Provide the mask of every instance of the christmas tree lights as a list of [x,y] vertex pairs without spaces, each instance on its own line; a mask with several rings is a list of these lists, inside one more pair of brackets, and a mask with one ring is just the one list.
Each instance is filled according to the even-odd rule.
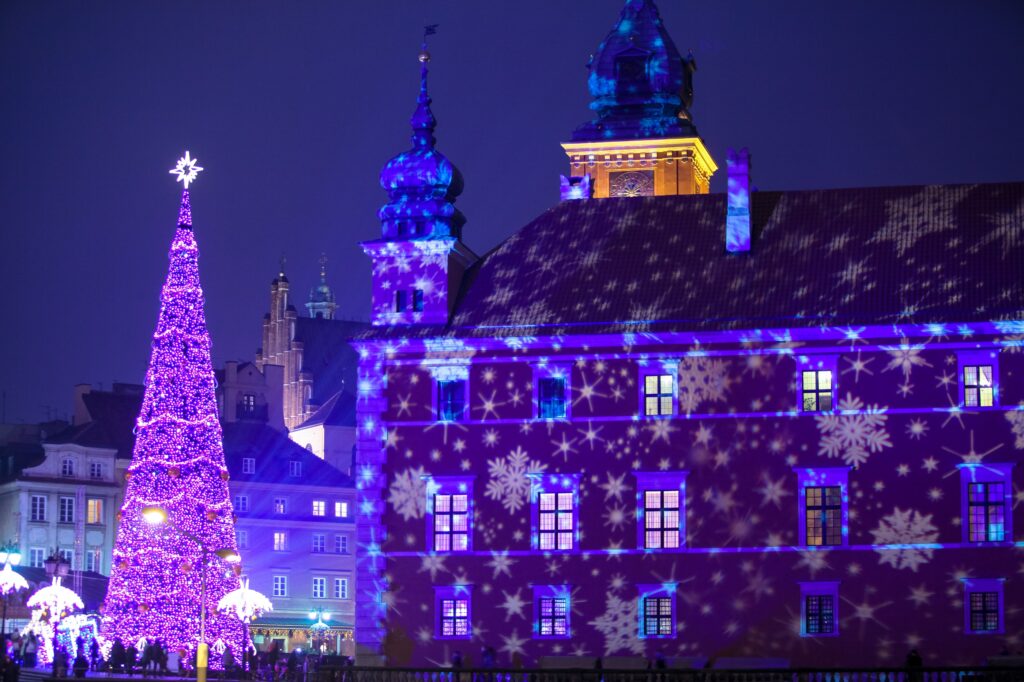
[[[177,228],[171,247],[169,271],[161,295],[161,306],[153,341],[143,403],[136,425],[136,441],[131,463],[126,472],[126,492],[120,514],[111,575],[103,609],[105,639],[119,639],[127,646],[141,638],[156,639],[173,651],[184,650],[191,658],[200,642],[201,588],[205,581],[206,643],[223,641],[237,657],[242,652],[243,626],[239,621],[219,612],[216,607],[222,596],[239,587],[237,575],[217,558],[218,550],[235,550],[235,538],[220,425],[217,414],[214,379],[198,267],[198,246],[193,232],[188,184],[200,169],[187,155],[174,172],[186,187],[182,195]],[[145,507],[158,507],[166,512],[167,524],[152,524],[142,517]]]
[[[38,652],[39,662],[46,664],[51,663],[54,659],[53,643],[55,632],[60,633],[62,626],[74,611],[83,609],[84,605],[79,596],[73,591],[61,585],[61,577],[54,576],[51,584],[39,589],[27,600],[26,605],[33,609],[31,619],[22,632],[23,636],[31,633],[42,638],[44,645]],[[67,645],[66,641],[61,644],[68,653],[74,653]]]

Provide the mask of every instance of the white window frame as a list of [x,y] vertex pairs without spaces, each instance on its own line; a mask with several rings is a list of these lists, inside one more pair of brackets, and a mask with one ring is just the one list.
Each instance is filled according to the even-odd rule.
[[336,577],[334,580],[334,599],[346,600],[349,599],[349,579],[346,577]]
[[284,598],[288,597],[288,575],[272,575],[272,596],[276,598]]
[[[987,350],[957,351],[958,392],[959,404],[962,409],[978,410],[1000,409],[999,372],[999,353],[997,349],[989,349]],[[975,387],[979,388],[979,397],[978,404],[972,405],[967,405],[967,397],[966,368],[991,366],[991,405],[981,405],[980,389],[985,387],[981,380],[980,372]]]
[[320,576],[313,576],[312,581],[311,598],[316,599],[327,599],[327,578]]
[[239,512],[249,512],[249,506],[248,502],[249,500],[248,495],[235,495],[233,502],[234,511]]
[[[838,354],[814,354],[812,355],[800,355],[796,357],[796,367],[797,411],[802,414],[827,414],[837,411],[838,381]],[[831,397],[831,409],[805,409],[804,402],[804,372],[815,372],[815,402],[817,406],[820,394],[828,390]],[[830,372],[830,389],[819,388],[820,372]]]
[[242,474],[255,474],[255,458],[246,457],[242,459]]
[[315,517],[324,517],[326,514],[326,501],[322,499],[314,499],[312,502],[312,515]]
[[[677,415],[679,411],[679,392],[678,379],[680,358],[649,358],[646,363],[639,366],[638,385],[639,403],[638,412],[640,417],[646,419],[660,419],[671,418]],[[671,382],[671,410],[666,413],[664,401],[668,393],[664,392],[663,382],[666,376]],[[648,393],[647,387],[648,379],[657,376],[657,392]],[[648,413],[648,398],[655,400],[656,412]]]

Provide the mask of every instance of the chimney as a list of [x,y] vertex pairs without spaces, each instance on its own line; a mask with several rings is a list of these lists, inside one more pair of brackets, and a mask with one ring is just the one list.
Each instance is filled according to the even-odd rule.
[[728,174],[727,195],[726,249],[729,253],[746,252],[750,250],[751,236],[750,197],[750,154],[746,147],[737,152],[732,149],[728,149],[727,162]]
[[84,402],[84,395],[91,393],[91,385],[87,383],[75,385],[74,389],[73,404],[73,425],[78,426],[93,421]]

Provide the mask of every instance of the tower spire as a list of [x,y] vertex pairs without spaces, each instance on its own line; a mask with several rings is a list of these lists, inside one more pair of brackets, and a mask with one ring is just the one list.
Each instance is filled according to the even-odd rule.
[[430,107],[431,101],[428,90],[428,65],[431,57],[427,49],[427,37],[436,33],[437,25],[426,25],[420,51],[418,58],[421,64],[420,88],[416,108],[409,122],[413,130],[412,140],[416,148],[433,148],[436,141],[433,135],[437,122]]
[[337,308],[336,298],[326,279],[326,272],[327,258],[326,253],[322,253],[319,259],[320,271],[320,279],[319,284],[311,289],[306,307],[310,317],[318,319],[333,319]]

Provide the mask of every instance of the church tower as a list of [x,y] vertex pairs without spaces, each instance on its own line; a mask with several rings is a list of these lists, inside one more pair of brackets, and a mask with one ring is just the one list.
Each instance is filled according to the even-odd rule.
[[320,267],[320,280],[317,286],[311,289],[308,302],[305,304],[310,318],[332,320],[337,308],[336,298],[331,288],[326,282],[326,269],[327,259],[326,254],[322,254],[319,261]]
[[435,146],[436,120],[430,108],[427,80],[430,57],[425,44],[418,58],[421,64],[421,85],[416,108],[411,120],[413,148],[389,160],[380,173],[380,185],[387,191],[389,200],[378,212],[382,228],[382,239],[362,243],[363,250],[373,261],[373,295],[371,320],[374,325],[401,324],[447,324],[463,273],[477,257],[460,240],[465,218],[453,203],[464,187],[461,173]]
[[563,198],[591,196],[595,198],[666,195],[700,194],[709,192],[710,178],[718,168],[698,134],[689,112],[693,97],[692,78],[697,66],[692,56],[682,57],[665,29],[653,0],[627,0],[617,23],[600,45],[588,64],[589,74],[588,85],[595,117],[575,130],[571,141],[562,145],[569,157],[572,179],[563,178]]

